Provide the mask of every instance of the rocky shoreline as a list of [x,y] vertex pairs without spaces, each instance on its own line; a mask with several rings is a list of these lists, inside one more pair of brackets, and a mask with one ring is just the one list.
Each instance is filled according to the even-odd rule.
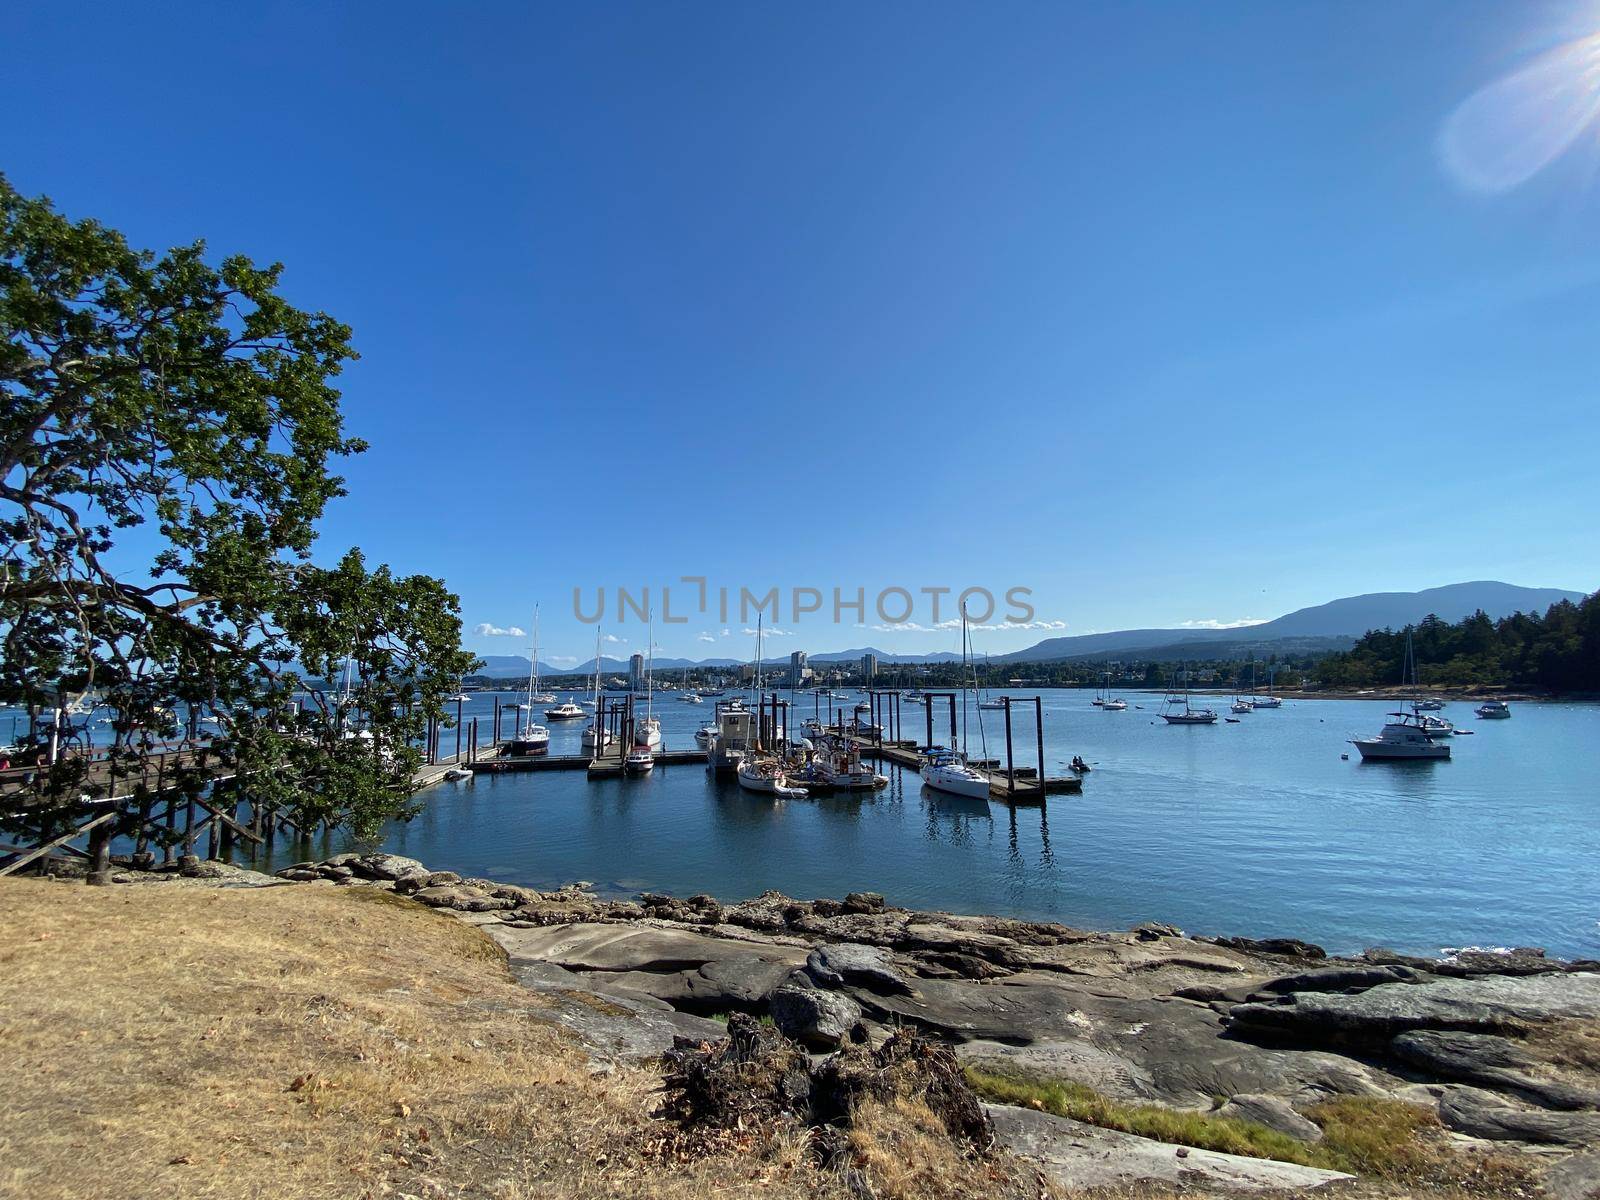
[[[1355,958],[1334,958],[1298,939],[1191,938],[1172,926],[1147,924],[1125,932],[1090,932],[1052,923],[903,910],[873,892],[802,901],[773,892],[729,905],[707,895],[604,900],[580,884],[546,892],[436,870],[400,856],[347,854],[283,869],[280,880],[381,888],[475,923],[506,951],[511,969],[599,1059],[646,1061],[686,1043],[722,1040],[733,1013],[760,1018],[814,1054],[879,1043],[907,1027],[950,1048],[962,1065],[1030,1079],[1085,1085],[1109,1100],[1236,1116],[1310,1142],[1321,1134],[1303,1110],[1337,1097],[1387,1098],[1424,1106],[1460,1141],[1569,1157],[1568,1175],[1600,1185],[1600,963],[1555,961],[1536,948],[1429,960],[1374,948]],[[1065,1187],[1198,1175],[1231,1187],[1316,1186],[1339,1176],[1291,1164],[1188,1151],[1037,1112],[990,1106],[1001,1140]]]

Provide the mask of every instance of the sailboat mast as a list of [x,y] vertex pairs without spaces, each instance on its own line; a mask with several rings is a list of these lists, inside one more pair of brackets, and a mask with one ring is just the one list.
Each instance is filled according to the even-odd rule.
[[536,605],[534,637],[530,657],[530,672],[526,697],[529,714],[528,721],[532,722],[533,700],[537,683],[538,627],[538,609]]

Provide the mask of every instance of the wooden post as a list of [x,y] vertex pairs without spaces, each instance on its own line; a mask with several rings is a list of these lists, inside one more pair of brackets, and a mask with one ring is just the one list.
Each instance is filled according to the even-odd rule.
[[1015,789],[1015,774],[1013,756],[1013,741],[1011,711],[1011,697],[1003,697],[1006,753],[1007,761],[1008,791],[1014,795]]
[[1037,758],[1037,783],[1042,803],[1045,787],[1045,766],[1042,725],[1042,699],[1036,696],[1034,700],[1036,715]]

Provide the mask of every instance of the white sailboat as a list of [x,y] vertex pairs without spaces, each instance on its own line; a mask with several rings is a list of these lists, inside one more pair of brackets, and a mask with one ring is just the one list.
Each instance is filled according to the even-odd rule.
[[646,714],[643,720],[635,722],[634,737],[634,749],[643,748],[649,753],[653,754],[661,749],[663,743],[660,722],[653,714],[653,622],[648,634],[646,678],[647,686],[647,697]]
[[531,685],[529,691],[529,705],[540,704],[554,704],[557,700],[557,695],[539,690],[538,663],[539,635],[539,609],[536,604],[534,627],[534,637],[531,652]]
[[528,713],[527,719],[520,727],[509,748],[509,753],[514,756],[529,757],[545,756],[548,752],[550,736],[549,728],[534,721],[533,714],[537,684],[537,610],[536,606],[535,629],[535,641],[531,653],[526,709]]
[[1111,687],[1112,673],[1109,669],[1104,673],[1104,690],[1098,693],[1094,703],[1101,707],[1103,711],[1125,711],[1128,706],[1126,701],[1113,696]]
[[[1273,694],[1273,687],[1275,675],[1275,668],[1269,668],[1269,676],[1267,692],[1264,696],[1252,695],[1249,699],[1252,711],[1258,710],[1277,709],[1283,707],[1281,698]],[[1252,660],[1252,676],[1254,672],[1254,664]]]
[[599,707],[601,691],[601,636],[597,627],[595,659],[595,671],[593,685],[593,700],[584,702],[584,707],[596,709],[596,718],[585,728],[582,738],[582,750],[592,753],[609,747],[615,740],[615,736],[607,729],[602,728],[599,715]]
[[[970,765],[961,749],[936,746],[927,749],[919,772],[925,787],[949,794],[971,798],[989,798],[990,785],[988,776]],[[962,739],[965,746],[967,724],[966,717],[967,681],[964,670],[962,690]],[[968,639],[966,615],[963,606],[962,615],[962,648],[964,669],[967,663]]]

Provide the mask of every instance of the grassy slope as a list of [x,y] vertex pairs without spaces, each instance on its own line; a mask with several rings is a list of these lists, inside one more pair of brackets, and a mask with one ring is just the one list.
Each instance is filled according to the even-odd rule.
[[22,880],[0,882],[0,1059],[8,1076],[0,1095],[0,1195],[159,1197],[493,1196],[503,1200],[540,1196],[709,1196],[755,1188],[776,1197],[828,1194],[839,1184],[802,1163],[800,1144],[684,1160],[664,1152],[661,1126],[648,1119],[656,1075],[630,1069],[596,1077],[562,1032],[539,1019],[538,999],[514,984],[498,949],[474,929],[415,904],[364,890],[305,887],[217,890],[161,885],[96,889]]

